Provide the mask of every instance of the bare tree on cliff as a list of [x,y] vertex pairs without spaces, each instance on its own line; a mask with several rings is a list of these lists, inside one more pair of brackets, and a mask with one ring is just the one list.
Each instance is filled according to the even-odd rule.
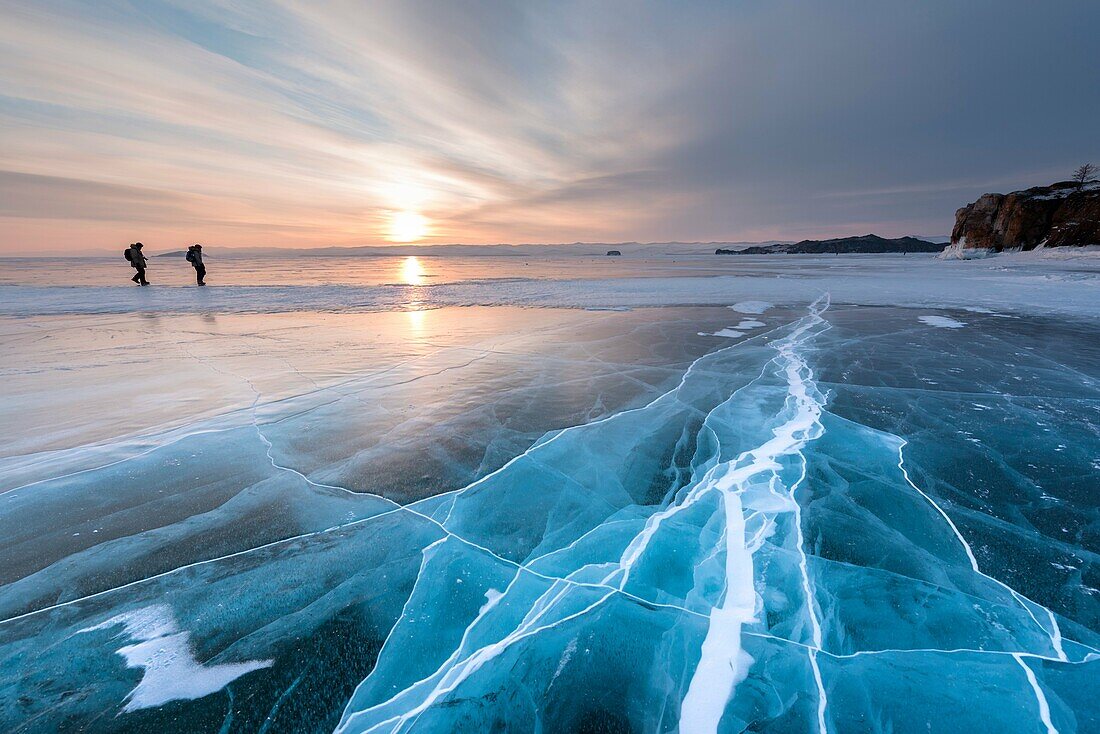
[[1094,176],[1097,172],[1097,167],[1090,163],[1086,163],[1076,169],[1073,175],[1072,180],[1076,182],[1079,190],[1087,183],[1095,180]]

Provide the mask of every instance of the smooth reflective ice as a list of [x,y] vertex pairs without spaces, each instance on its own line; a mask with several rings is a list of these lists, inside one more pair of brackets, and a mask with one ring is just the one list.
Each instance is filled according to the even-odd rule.
[[[271,316],[235,317],[178,339],[188,381],[220,374],[225,411],[173,414],[174,401],[113,426],[88,426],[79,411],[64,434],[1,459],[0,720],[7,731],[412,732],[460,731],[1085,732],[1097,729],[1100,707],[1092,694],[1100,668],[1100,601],[1095,566],[1100,450],[1100,329],[1084,320],[922,308],[852,307],[829,297],[791,303],[778,293],[769,301],[731,297],[725,306],[608,311],[441,308],[409,322],[407,314],[295,315],[274,331]],[[158,373],[156,355],[136,353],[137,375]],[[167,320],[174,334],[197,317],[179,315]],[[285,342],[266,348],[247,328]],[[311,332],[325,349],[302,352]],[[125,353],[102,349],[101,364]]]

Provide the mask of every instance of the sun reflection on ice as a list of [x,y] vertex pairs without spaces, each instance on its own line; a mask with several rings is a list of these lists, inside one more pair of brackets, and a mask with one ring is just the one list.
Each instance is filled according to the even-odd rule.
[[417,256],[408,256],[402,261],[400,277],[403,283],[409,285],[423,285],[424,271]]
[[[410,334],[419,335],[424,331],[426,310],[409,310],[405,312],[408,318]],[[419,304],[411,304],[414,308]]]

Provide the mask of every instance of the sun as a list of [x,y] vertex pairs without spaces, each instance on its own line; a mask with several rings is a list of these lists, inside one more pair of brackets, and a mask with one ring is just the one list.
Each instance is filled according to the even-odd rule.
[[389,241],[408,243],[419,241],[424,238],[428,231],[428,219],[419,213],[412,211],[396,211],[391,216],[389,226]]

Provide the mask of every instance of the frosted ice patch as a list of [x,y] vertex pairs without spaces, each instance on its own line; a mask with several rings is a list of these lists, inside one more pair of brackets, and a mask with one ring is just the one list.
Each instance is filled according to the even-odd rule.
[[739,330],[750,330],[766,326],[763,322],[753,319],[746,319],[743,320],[733,328]]
[[273,660],[259,660],[236,663],[205,665],[196,660],[189,644],[190,632],[180,630],[170,607],[166,605],[154,605],[113,617],[97,625],[79,630],[79,632],[89,632],[122,625],[126,635],[135,640],[135,644],[120,647],[116,652],[127,661],[127,667],[145,669],[142,679],[128,696],[123,711],[127,712],[160,706],[170,701],[198,699],[220,690],[234,680],[249,672],[272,666]]
[[573,637],[567,645],[561,656],[556,670],[552,677],[551,682],[557,679],[560,674],[565,668],[571,660],[577,649],[577,638]]
[[744,314],[762,314],[772,307],[771,303],[763,301],[757,301],[753,300],[740,302],[729,307],[731,309]]
[[745,336],[745,333],[731,328],[727,328],[715,332],[709,335],[713,336],[731,338],[739,338]]
[[939,328],[949,328],[953,329],[966,327],[964,323],[951,318],[935,315],[924,315],[919,317],[919,321],[927,325]]

